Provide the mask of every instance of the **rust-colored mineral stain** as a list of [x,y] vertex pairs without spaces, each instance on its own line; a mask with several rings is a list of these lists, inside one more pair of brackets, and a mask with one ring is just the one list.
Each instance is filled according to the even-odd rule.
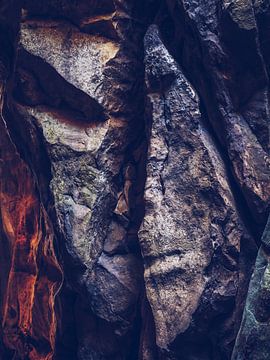
[[0,208],[3,231],[8,241],[10,249],[10,256],[9,273],[5,274],[8,279],[1,310],[2,318],[3,339],[6,347],[14,351],[19,358],[27,358],[31,360],[51,359],[53,355],[55,344],[56,326],[57,322],[54,308],[55,296],[61,285],[62,275],[54,250],[53,242],[54,238],[52,227],[39,197],[34,177],[28,166],[20,157],[8,134],[6,127],[1,123],[0,128],[0,147],[1,151],[0,172],[5,175],[0,177]]

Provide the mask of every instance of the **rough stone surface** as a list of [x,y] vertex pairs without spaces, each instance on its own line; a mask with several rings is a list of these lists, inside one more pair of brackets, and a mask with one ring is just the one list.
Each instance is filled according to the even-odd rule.
[[[205,126],[199,107],[198,97],[179,67],[169,54],[160,39],[157,28],[153,26],[148,31],[145,37],[145,61],[148,96],[152,113],[152,121],[147,166],[147,178],[145,190],[145,216],[139,234],[145,267],[145,278],[146,290],[153,312],[156,327],[157,345],[166,350],[174,340],[181,341],[176,339],[178,335],[182,336],[192,325],[193,316],[205,329],[200,336],[204,336],[207,343],[211,343],[211,335],[207,336],[209,329],[202,323],[213,321],[226,302],[233,304],[236,300],[238,288],[243,286],[238,276],[242,270],[238,260],[242,244],[250,241],[237,210],[223,161]],[[224,336],[219,345],[219,350],[209,347],[209,356],[214,350],[219,358],[226,349],[228,339]],[[201,318],[195,312],[201,305],[209,310]],[[225,326],[212,323],[212,328],[223,331]],[[234,315],[228,305],[228,318]],[[193,340],[195,345],[202,339],[199,337]],[[233,333],[233,323],[238,319],[233,319],[230,325]]]
[[265,226],[269,213],[270,188],[269,143],[270,6],[267,0],[22,0],[0,0],[0,321],[0,359],[34,360],[262,360],[270,358],[269,290],[269,224]]
[[[240,330],[236,342],[232,359],[238,360],[247,359],[268,359],[270,350],[269,345],[269,289],[269,278],[270,274],[269,261],[269,255],[266,249],[262,247],[258,254],[254,272],[251,279],[247,300]],[[270,231],[267,228],[266,231]]]
[[[21,64],[25,80],[19,80],[18,89],[18,97],[31,106],[17,106],[22,117],[27,117],[41,129],[44,139],[44,144],[51,163],[51,178],[50,186],[55,208],[56,221],[55,225],[64,242],[63,251],[66,280],[65,286],[70,287],[77,295],[76,311],[81,312],[80,307],[84,309],[83,315],[91,322],[90,312],[93,312],[102,329],[106,329],[102,322],[110,323],[110,334],[99,341],[104,344],[102,350],[94,349],[98,345],[89,331],[87,321],[74,325],[79,333],[77,357],[81,359],[87,359],[100,350],[103,356],[120,356],[115,354],[130,351],[127,346],[132,339],[132,333],[137,315],[137,307],[142,279],[142,267],[140,259],[126,246],[122,249],[115,246],[117,232],[121,234],[122,241],[127,243],[128,232],[132,227],[129,200],[131,196],[134,179],[124,180],[128,160],[132,162],[132,155],[124,153],[133,141],[140,143],[142,135],[138,131],[143,121],[138,118],[144,114],[137,105],[143,98],[139,92],[143,85],[143,71],[138,67],[141,45],[138,41],[141,31],[140,27],[134,23],[137,32],[134,37],[122,23],[128,20],[132,24],[131,5],[124,10],[120,4],[115,6],[117,28],[123,28],[120,36],[114,41],[99,34],[95,35],[86,34],[67,21],[33,20],[26,15],[22,24],[20,38]],[[109,337],[123,341],[125,336],[127,344],[120,347],[115,343],[112,348],[106,346]],[[32,93],[36,86],[43,93],[35,104],[31,103]],[[60,92],[58,103],[51,100],[55,86]],[[48,79],[42,73],[49,73],[51,83],[47,84]],[[79,103],[71,98],[77,95],[81,97]],[[137,171],[135,166],[133,179]],[[29,68],[29,60],[33,68]],[[138,88],[133,89],[136,82]]]
[[[207,112],[209,121],[214,129],[219,140],[226,150],[233,168],[233,174],[241,189],[247,203],[257,222],[264,224],[269,202],[269,128],[268,75],[262,52],[260,40],[256,23],[256,18],[251,1],[225,1],[222,10],[218,1],[198,1],[181,0],[168,2],[171,14],[175,20],[175,34],[185,34],[188,30],[190,41],[184,41],[182,50],[180,50],[182,39],[175,39],[177,53],[175,55],[188,70],[193,83],[197,88]],[[182,14],[184,21],[178,21],[178,14]],[[195,43],[195,36],[200,39]]]

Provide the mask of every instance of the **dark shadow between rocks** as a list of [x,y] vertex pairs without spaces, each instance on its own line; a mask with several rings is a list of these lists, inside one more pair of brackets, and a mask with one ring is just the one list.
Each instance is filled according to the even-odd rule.
[[76,125],[76,119],[81,123],[89,123],[102,122],[106,120],[106,116],[103,107],[94,99],[68,82],[51,66],[39,57],[31,55],[27,51],[20,49],[18,56],[18,60],[16,82],[14,88],[14,94],[15,100],[22,104],[30,106],[46,105],[59,111],[63,110],[72,114],[68,118]]

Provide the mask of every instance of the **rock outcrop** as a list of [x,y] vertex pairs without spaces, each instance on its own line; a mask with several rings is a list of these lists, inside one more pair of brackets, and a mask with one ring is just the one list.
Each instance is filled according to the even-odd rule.
[[[214,352],[216,360],[229,354],[231,344],[238,326],[237,309],[239,288],[245,294],[245,278],[249,276],[248,271],[241,262],[247,263],[250,259],[240,258],[243,246],[253,242],[246,230],[237,209],[224,163],[213,140],[210,135],[200,110],[198,97],[177,64],[172,58],[161,41],[156,27],[150,27],[145,37],[145,62],[149,101],[152,111],[152,121],[147,166],[147,178],[145,190],[145,215],[139,235],[145,267],[145,281],[146,291],[152,308],[156,326],[157,344],[161,349],[167,349],[172,343],[179,357],[186,358],[203,356],[209,359]],[[187,338],[185,334],[193,331],[194,338]],[[218,319],[222,314],[225,318],[224,322]]]
[[269,214],[270,196],[269,119],[269,80],[270,64],[269,31],[270,7],[268,1],[169,0],[84,0],[14,1],[1,0],[0,5],[0,111],[0,257],[2,266],[0,271],[1,313],[0,359],[109,360],[238,360],[270,358],[269,290],[269,227],[266,223]]

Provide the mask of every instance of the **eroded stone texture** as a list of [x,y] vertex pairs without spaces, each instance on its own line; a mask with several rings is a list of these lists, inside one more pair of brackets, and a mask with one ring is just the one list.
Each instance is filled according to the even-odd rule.
[[[79,0],[0,0],[0,82],[2,93],[0,128],[0,263],[0,302],[1,308],[0,359],[112,360],[230,360],[239,327],[233,359],[265,359],[269,358],[268,229],[260,240],[269,210],[270,183],[269,170],[269,86],[270,53],[269,30],[270,9],[269,1],[261,0]],[[241,327],[241,319],[250,277],[257,253],[257,245],[261,246],[250,287]]]
[[[229,357],[231,342],[236,331],[239,319],[233,308],[238,301],[237,297],[238,289],[246,285],[241,280],[241,267],[239,257],[242,246],[246,246],[251,241],[237,210],[223,161],[214,142],[210,137],[199,109],[199,100],[194,90],[170,55],[161,41],[156,27],[151,26],[145,37],[145,56],[146,80],[152,119],[147,166],[147,178],[145,192],[146,212],[139,234],[144,261],[146,291],[154,316],[158,346],[164,350],[169,349],[172,344],[177,357],[182,359],[201,358],[210,359],[214,352],[216,359]],[[185,337],[187,332],[193,333],[193,338]],[[224,317],[225,321],[217,321],[220,316]]]
[[56,317],[55,298],[60,288],[62,281],[62,273],[55,252],[55,240],[53,228],[42,200],[41,191],[39,192],[38,181],[29,163],[25,161],[17,146],[10,120],[12,117],[10,92],[12,73],[15,63],[16,43],[20,12],[19,1],[1,1],[0,8],[0,19],[1,27],[0,46],[1,50],[0,63],[0,220],[0,250],[1,266],[0,281],[1,307],[0,311],[1,327],[1,352],[0,357],[4,359],[52,359],[55,348],[57,322]]
[[[235,178],[257,223],[264,224],[269,206],[269,128],[268,77],[261,47],[265,40],[259,37],[255,11],[253,7],[252,1],[223,1],[223,4],[215,0],[206,1],[178,0],[167,2],[174,20],[175,29],[174,52],[176,56],[187,70],[193,82],[197,89],[206,108],[208,118],[220,142],[227,152],[231,162]],[[257,12],[260,6],[257,2]],[[183,21],[178,21],[181,16]]]
[[1,315],[4,344],[16,358],[36,360],[41,359],[51,359],[55,349],[55,344],[57,323],[55,311],[55,297],[60,288],[62,280],[62,274],[55,254],[53,229],[43,205],[40,201],[38,191],[30,169],[21,159],[12,142],[8,131],[5,127],[3,118],[1,120],[1,158],[0,162],[1,180],[0,184],[1,214],[1,261],[2,265],[1,280],[1,302],[2,308]]
[[262,237],[262,244],[258,254],[253,275],[251,279],[241,326],[237,338],[232,359],[236,360],[249,359],[259,360],[268,359],[270,351],[269,342],[270,295],[270,276],[269,255],[270,233],[270,222],[269,219]]
[[[30,18],[38,10],[29,3],[22,25],[20,40],[21,47],[18,72],[17,99],[25,104],[17,106],[22,117],[27,117],[42,129],[45,145],[52,165],[52,177],[50,185],[55,205],[58,232],[64,240],[64,262],[66,266],[67,284],[77,294],[76,307],[77,311],[78,359],[88,359],[99,355],[117,359],[130,351],[128,345],[133,341],[132,334],[138,311],[137,306],[142,284],[142,267],[136,243],[136,224],[140,215],[131,214],[136,207],[136,200],[130,201],[139,192],[143,192],[143,185],[134,185],[142,156],[145,152],[143,121],[143,73],[140,63],[141,51],[142,25],[135,23],[134,17],[135,6],[131,1],[116,3],[112,2],[115,37],[101,33],[92,35],[90,19],[85,19],[86,14],[72,13],[63,20],[52,20],[55,14],[50,8],[50,4],[44,5],[48,19],[40,20]],[[97,322],[106,335],[98,340],[89,330],[87,321],[80,322],[80,317]],[[73,20],[83,24],[84,30],[79,29],[72,24]],[[55,88],[59,90],[58,101],[53,100]],[[92,16],[102,16],[96,11],[92,6]],[[33,103],[33,93],[38,95]],[[56,9],[60,3],[51,5]],[[113,339],[111,346],[105,344]],[[77,97],[80,101],[73,100],[72,96]]]

